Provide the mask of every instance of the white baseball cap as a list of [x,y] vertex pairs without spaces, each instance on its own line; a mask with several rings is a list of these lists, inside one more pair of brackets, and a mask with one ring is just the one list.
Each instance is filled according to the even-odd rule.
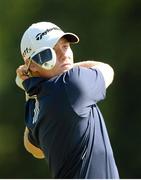
[[22,37],[20,46],[21,50],[21,53],[24,59],[28,59],[28,58],[32,57],[39,52],[49,47],[52,48],[54,47],[60,38],[64,37],[71,43],[78,43],[79,41],[79,40],[78,36],[72,33],[68,32],[66,33],[62,31],[59,27],[54,24],[50,22],[39,22],[31,25],[24,33]]

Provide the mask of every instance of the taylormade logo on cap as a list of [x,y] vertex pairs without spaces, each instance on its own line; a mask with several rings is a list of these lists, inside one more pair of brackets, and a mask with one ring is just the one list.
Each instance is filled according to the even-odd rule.
[[42,33],[37,34],[36,36],[36,40],[38,40],[43,39],[41,38],[49,32],[53,30],[62,30],[60,28],[54,27],[50,29],[48,29]]
[[30,58],[38,52],[43,50],[49,47],[52,48],[53,48],[61,37],[65,37],[70,43],[75,43],[79,42],[79,38],[75,34],[71,33],[64,33],[59,27],[54,24],[50,22],[39,22],[31,25],[24,33],[22,37],[20,46],[21,50],[21,53],[24,59],[26,59]]

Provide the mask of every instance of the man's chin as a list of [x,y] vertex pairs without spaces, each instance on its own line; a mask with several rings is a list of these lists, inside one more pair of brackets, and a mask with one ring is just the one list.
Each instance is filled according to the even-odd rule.
[[73,66],[71,65],[67,65],[63,67],[63,71],[65,72],[73,68]]

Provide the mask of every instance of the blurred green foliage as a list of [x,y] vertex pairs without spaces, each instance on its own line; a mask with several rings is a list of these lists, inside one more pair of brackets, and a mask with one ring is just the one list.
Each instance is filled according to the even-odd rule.
[[139,94],[141,91],[140,81],[141,73],[140,69],[141,65],[141,40],[140,36],[141,28],[141,0],[66,0],[6,0],[0,2],[0,87],[0,163],[0,178],[50,178],[48,167],[45,161],[35,159],[29,154],[25,150],[23,146],[24,116],[24,93],[15,84],[15,70],[22,62],[20,51],[20,41],[23,33],[32,23],[40,21],[50,21],[61,27],[65,31],[75,32],[80,38],[80,44],[72,46],[74,52],[75,60],[82,60],[93,59],[108,63],[115,69],[115,79],[112,85],[108,88],[106,100],[99,104],[103,113],[109,132],[116,160],[121,178],[141,178],[141,174],[140,170],[141,164],[141,158],[140,154],[141,150],[141,116]]

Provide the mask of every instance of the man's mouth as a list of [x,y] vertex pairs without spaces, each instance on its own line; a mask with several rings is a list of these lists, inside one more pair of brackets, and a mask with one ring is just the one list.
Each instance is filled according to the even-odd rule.
[[60,66],[62,67],[66,67],[71,65],[71,63],[64,63]]

